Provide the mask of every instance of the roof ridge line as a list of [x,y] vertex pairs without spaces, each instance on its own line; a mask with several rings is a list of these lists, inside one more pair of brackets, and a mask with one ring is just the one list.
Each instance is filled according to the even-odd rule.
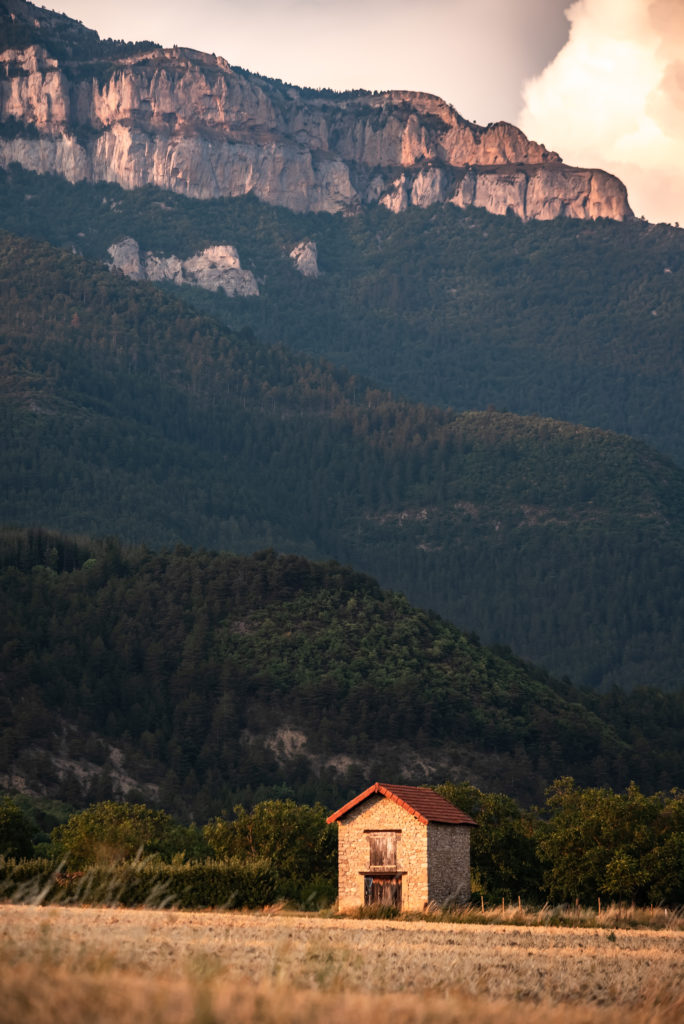
[[[367,788],[328,817],[326,821],[330,824],[340,820],[345,815],[371,796],[379,794],[395,803],[426,826],[432,822],[438,824],[476,826],[477,824],[472,818],[429,787],[422,787],[399,784],[393,785],[376,781]],[[434,803],[434,814],[429,806],[422,809],[409,803],[398,791],[414,791],[419,798],[415,803]]]

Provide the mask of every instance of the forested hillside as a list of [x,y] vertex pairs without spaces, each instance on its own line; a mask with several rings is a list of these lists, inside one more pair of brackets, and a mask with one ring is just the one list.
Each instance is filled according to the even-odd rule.
[[[6,229],[44,239],[105,260],[109,244],[132,235],[145,250],[186,257],[210,244],[236,244],[244,266],[254,271],[260,283],[260,298],[232,299],[186,287],[186,299],[234,327],[250,326],[260,340],[323,356],[415,401],[449,405],[460,410],[488,408],[542,415],[618,431],[646,441],[684,464],[684,423],[680,414],[684,325],[684,230],[641,222],[530,222],[444,206],[410,210],[398,216],[381,209],[365,209],[356,216],[299,215],[250,200],[197,201],[152,189],[126,192],[114,186],[72,186],[59,179],[28,174],[16,167],[0,175],[0,216]],[[294,269],[288,254],[304,238],[317,242],[320,278],[305,279]]]
[[649,448],[618,435],[551,421],[492,412],[461,414],[398,401],[331,367],[258,344],[250,335],[229,332],[150,285],[137,285],[49,246],[3,236],[0,254],[0,298],[2,426],[0,517],[4,521],[121,538],[161,546],[179,542],[244,552],[268,546],[312,556],[334,557],[378,576],[380,581],[471,630],[580,683],[607,689],[613,684],[681,687],[684,611],[681,584],[683,565],[684,473]]
[[370,779],[388,774],[416,781],[466,778],[528,800],[539,799],[552,778],[570,772],[583,784],[609,783],[622,787],[633,778],[649,791],[682,783],[684,714],[683,698],[639,691],[602,698],[576,690],[502,652],[494,652],[436,616],[413,609],[403,597],[382,591],[373,580],[333,563],[319,564],[267,551],[245,558],[183,548],[160,554],[32,531],[5,530],[0,536],[0,717],[3,725],[0,773],[22,779],[31,789],[78,804],[119,793],[124,778],[129,798],[143,798],[201,820],[235,804],[275,795],[339,805]]

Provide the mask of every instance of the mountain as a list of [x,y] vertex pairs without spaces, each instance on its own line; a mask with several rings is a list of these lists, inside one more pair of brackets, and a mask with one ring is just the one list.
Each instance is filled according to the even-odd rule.
[[4,443],[0,455],[0,520],[119,538],[161,547],[179,542],[244,552],[267,546],[350,563],[490,642],[510,644],[519,654],[587,686],[681,688],[684,609],[684,473],[658,452],[621,435],[546,419],[490,411],[462,413],[407,403],[323,363],[259,344],[249,332],[232,333],[151,284],[131,282],[83,259],[32,241],[2,236],[0,248],[0,413]]
[[[24,237],[0,234],[0,521],[19,525],[0,536],[0,781],[76,801],[128,793],[203,817],[237,800],[281,793],[338,804],[370,775],[464,777],[535,800],[552,777],[570,771],[582,782],[621,786],[633,778],[648,790],[681,784],[684,527],[684,471],[643,440],[684,463],[681,415],[684,237],[680,230],[633,219],[622,184],[604,172],[571,168],[508,124],[474,126],[434,96],[300,89],[235,68],[213,55],[105,39],[69,18],[17,0],[0,2],[0,224]],[[308,561],[332,558],[358,570]]]
[[57,173],[72,181],[112,181],[131,189],[150,184],[201,199],[248,194],[295,211],[349,211],[378,203],[395,212],[447,202],[462,208],[476,206],[497,214],[512,212],[524,220],[564,218],[623,220],[632,216],[622,182],[601,170],[572,168],[511,125],[502,122],[481,127],[468,121],[436,96],[400,91],[379,93],[300,89],[232,67],[222,58],[186,49],[98,42],[98,35],[63,17],[19,0],[2,0],[1,61],[5,72],[0,80],[0,167],[15,162],[40,173]]
[[0,782],[39,795],[60,797],[76,804],[117,795],[157,802],[183,815],[205,818],[235,804],[275,795],[339,804],[375,776],[431,782],[466,778],[488,788],[503,789],[525,800],[539,799],[553,777],[571,772],[582,784],[610,783],[621,788],[632,778],[649,790],[682,782],[683,698],[646,692],[597,699],[503,653],[493,651],[436,617],[413,609],[403,597],[382,591],[373,580],[333,563],[322,564],[266,551],[247,558],[182,548],[160,554],[36,531],[0,531],[0,622],[7,641],[0,648]]
[[[517,217],[497,217],[477,209],[459,210],[449,204],[392,215],[380,207],[364,207],[356,216],[300,214],[245,198],[196,201],[151,187],[126,191],[114,185],[71,184],[53,175],[35,175],[15,165],[0,176],[0,223],[16,234],[33,236],[110,264],[113,260],[128,274],[182,285],[182,298],[234,328],[249,328],[260,340],[323,357],[414,401],[451,406],[460,410],[494,408],[576,422],[638,437],[684,464],[684,425],[680,399],[684,386],[684,230],[639,220],[583,222],[568,220],[522,223]],[[220,247],[232,253],[228,273],[219,274],[217,263],[203,280],[183,271]],[[308,271],[305,277],[294,253],[306,254]]]

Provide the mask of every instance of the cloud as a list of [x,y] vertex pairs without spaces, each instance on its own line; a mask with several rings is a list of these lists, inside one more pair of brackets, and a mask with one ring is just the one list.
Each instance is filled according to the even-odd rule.
[[654,221],[684,222],[684,192],[681,169],[684,164],[684,3],[680,0],[577,0],[565,11],[571,25],[568,41],[539,76],[527,82],[523,92],[524,106],[518,122],[527,134],[559,152],[566,162],[587,166],[599,166],[620,176],[627,186],[634,211]]

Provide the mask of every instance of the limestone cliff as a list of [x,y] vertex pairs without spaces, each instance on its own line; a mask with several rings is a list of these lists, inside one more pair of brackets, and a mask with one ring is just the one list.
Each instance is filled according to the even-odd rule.
[[150,252],[141,255],[139,244],[135,239],[127,237],[109,247],[108,252],[111,258],[111,266],[134,280],[169,281],[177,285],[188,284],[214,291],[223,290],[228,297],[259,295],[258,285],[252,272],[241,268],[238,252],[233,246],[222,245],[210,247],[183,261],[175,255],[164,256]]
[[[133,52],[105,49],[106,59],[91,44],[63,49],[60,57],[44,31],[38,42],[6,48],[0,55],[0,167],[15,161],[38,173],[57,173],[72,181],[111,181],[130,189],[150,184],[198,198],[252,194],[262,200],[298,211],[352,211],[365,203],[381,203],[393,211],[440,202],[480,206],[494,213],[512,212],[525,219],[562,217],[623,219],[631,215],[624,186],[618,179],[600,170],[576,170],[508,124],[474,125],[437,97],[407,92],[339,94],[301,90],[233,68],[221,58],[185,49],[135,48]],[[10,0],[16,18],[28,9],[39,33],[42,20],[57,16],[17,0]]]
[[319,275],[317,243],[311,240],[305,240],[296,245],[289,255],[296,270],[305,277],[318,278]]

